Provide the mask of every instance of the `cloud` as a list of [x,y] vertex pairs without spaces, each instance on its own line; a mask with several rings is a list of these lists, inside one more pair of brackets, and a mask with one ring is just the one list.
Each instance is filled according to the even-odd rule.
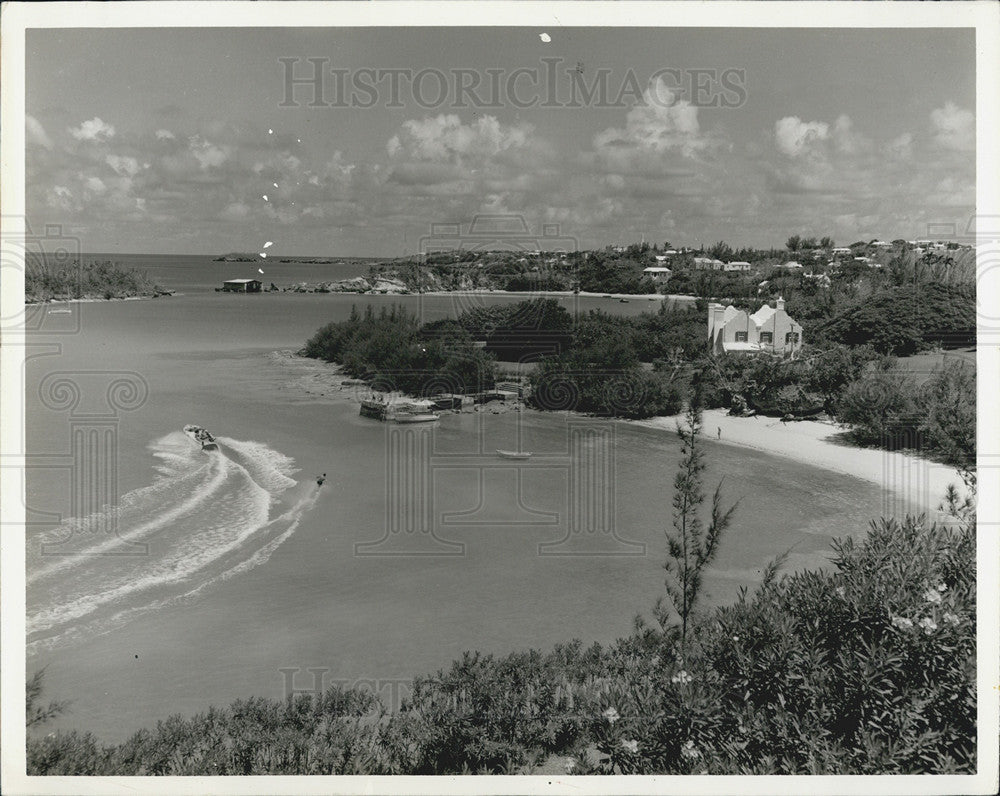
[[156,130],[155,135],[158,140],[174,140],[175,136],[170,130],[163,128]]
[[963,152],[970,152],[975,150],[975,123],[974,114],[970,111],[960,108],[950,101],[941,108],[934,109],[930,115],[934,139],[939,144],[948,149]]
[[134,177],[140,170],[140,164],[135,158],[128,156],[121,156],[110,154],[105,159],[107,164],[119,175],[125,177]]
[[390,139],[387,145],[387,152],[391,158],[460,163],[470,159],[486,159],[505,151],[525,146],[533,129],[531,125],[520,123],[512,125],[504,125],[491,115],[483,115],[471,124],[463,124],[457,114],[441,114],[435,117],[426,117],[421,120],[408,120],[403,123],[401,131]]
[[643,102],[633,107],[628,113],[623,128],[609,128],[594,135],[593,145],[598,150],[611,147],[637,148],[655,152],[678,151],[686,155],[691,155],[705,148],[710,143],[701,137],[697,108],[685,100],[679,100],[659,77],[643,94]]
[[53,144],[40,122],[32,116],[26,114],[26,128],[27,140],[32,143],[39,145],[47,149],[52,149]]
[[69,131],[75,139],[83,141],[106,141],[115,136],[115,129],[113,125],[107,124],[98,117],[82,122],[78,128],[69,128]]
[[98,194],[102,194],[107,190],[107,186],[105,184],[99,177],[94,176],[90,176],[85,179],[84,184],[87,189],[92,192]]
[[829,135],[829,126],[826,122],[803,122],[799,117],[791,116],[778,120],[775,125],[775,139],[779,150],[788,157],[795,158],[808,151],[816,142],[828,140]]
[[192,154],[197,160],[202,170],[221,166],[228,159],[230,152],[229,147],[217,146],[196,135],[189,138],[189,148]]

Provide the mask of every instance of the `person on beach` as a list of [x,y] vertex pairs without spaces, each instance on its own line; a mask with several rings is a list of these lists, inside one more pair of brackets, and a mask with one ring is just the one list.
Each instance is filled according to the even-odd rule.
[[717,436],[720,441],[721,439],[721,427],[717,427]]
[[316,479],[318,487],[321,487],[325,481],[326,477],[326,473],[323,473],[321,476]]

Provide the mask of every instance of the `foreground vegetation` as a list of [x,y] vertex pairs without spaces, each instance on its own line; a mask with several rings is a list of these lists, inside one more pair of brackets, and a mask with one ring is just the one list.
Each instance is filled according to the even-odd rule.
[[168,294],[165,290],[154,282],[141,270],[110,261],[90,262],[71,261],[64,264],[46,264],[37,261],[28,263],[25,275],[25,301],[31,303],[59,300],[84,299],[119,299],[137,297],[155,297]]

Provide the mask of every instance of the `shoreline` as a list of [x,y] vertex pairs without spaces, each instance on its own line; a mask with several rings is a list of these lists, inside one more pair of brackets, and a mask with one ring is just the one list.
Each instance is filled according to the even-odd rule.
[[[948,484],[954,485],[961,496],[967,495],[967,490],[958,471],[946,465],[905,453],[856,446],[834,439],[845,430],[833,423],[810,420],[783,423],[780,419],[758,415],[750,417],[731,416],[724,409],[708,409],[703,411],[703,435],[710,441],[741,448],[757,450],[825,470],[855,477],[882,487],[887,493],[885,506],[888,513],[897,513],[906,506],[933,519],[939,514],[937,506],[943,501]],[[657,417],[629,422],[649,428],[673,432],[682,415]]]
[[24,302],[24,307],[34,307],[45,306],[51,304],[71,304],[94,303],[116,302],[129,301],[144,301],[173,296],[180,295],[173,291],[169,291],[155,295],[150,295],[118,297],[108,299],[100,297],[88,297],[65,299],[48,299],[40,301]]
[[[957,469],[906,453],[859,447],[835,439],[845,430],[833,423],[810,420],[783,423],[780,419],[765,416],[739,417],[729,415],[725,409],[708,409],[703,411],[703,436],[710,442],[759,451],[823,470],[855,477],[881,487],[886,491],[885,508],[887,514],[926,513],[931,520],[939,514],[937,507],[943,500],[947,487],[952,483],[962,497],[968,492]],[[305,364],[317,365],[310,375],[316,378],[314,385],[325,387],[324,392],[311,394],[338,400],[360,401],[358,393],[367,389],[341,372],[338,365],[300,356],[295,352],[286,350],[272,354]],[[675,433],[677,423],[684,415],[674,415],[622,422],[662,432]],[[519,411],[538,412],[519,401]],[[301,383],[304,392],[311,392]]]
[[536,296],[552,296],[569,297],[576,296],[590,298],[602,298],[646,300],[663,300],[686,301],[694,302],[697,297],[683,294],[637,294],[561,291],[511,291],[495,289],[475,289],[473,290],[436,291],[425,291],[421,293],[413,293],[409,295],[473,295]]

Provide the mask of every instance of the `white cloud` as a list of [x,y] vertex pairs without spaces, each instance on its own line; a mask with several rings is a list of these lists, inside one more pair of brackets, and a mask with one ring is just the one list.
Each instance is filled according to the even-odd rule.
[[700,136],[700,125],[697,117],[698,109],[685,100],[679,100],[659,77],[643,94],[643,103],[635,105],[627,114],[624,128],[609,128],[595,135],[593,142],[596,149],[610,147],[629,147],[658,152],[677,150],[686,155],[691,155],[707,146],[708,142]]
[[189,144],[190,150],[199,163],[200,168],[203,170],[214,167],[219,167],[228,159],[229,151],[227,147],[222,147],[214,145],[198,136],[192,136],[189,140]]
[[403,123],[401,132],[391,138],[386,146],[390,157],[445,162],[460,162],[468,158],[488,158],[508,150],[524,146],[533,128],[527,124],[502,125],[495,117],[488,115],[482,116],[469,125],[463,124],[457,114],[441,114],[435,117],[426,117],[421,120],[408,120]]
[[775,125],[775,139],[779,150],[789,157],[797,157],[818,141],[826,141],[829,136],[829,125],[824,122],[804,122],[798,117],[790,116],[778,120]]
[[47,149],[52,149],[53,144],[40,122],[30,115],[26,115],[26,131],[28,141],[39,145]]
[[158,129],[155,133],[156,138],[159,140],[171,140],[175,139],[175,135],[171,131],[167,129]]
[[97,194],[103,194],[107,189],[107,188],[103,181],[99,177],[93,176],[89,176],[84,183],[86,188],[90,191]]
[[140,171],[140,166],[138,162],[135,158],[128,156],[120,156],[111,154],[106,157],[106,163],[119,175],[125,177],[133,177]]
[[933,110],[930,116],[935,139],[938,143],[946,148],[958,151],[969,152],[975,149],[975,120],[972,112],[958,107],[953,102],[947,102],[944,107]]
[[85,141],[105,141],[111,138],[115,135],[115,129],[113,125],[107,124],[98,117],[82,122],[78,128],[68,128],[71,135],[78,140]]

